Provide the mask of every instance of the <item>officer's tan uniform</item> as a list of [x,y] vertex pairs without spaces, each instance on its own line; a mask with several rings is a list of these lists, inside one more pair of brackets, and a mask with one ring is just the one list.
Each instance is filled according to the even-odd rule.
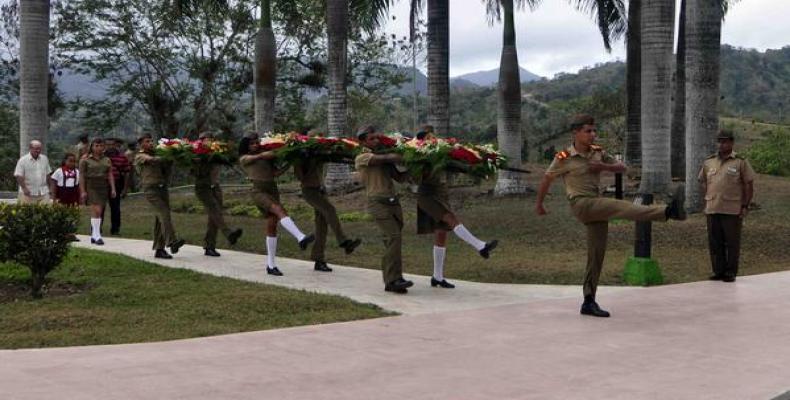
[[302,195],[303,199],[314,209],[315,237],[311,252],[311,260],[325,262],[325,248],[327,239],[328,227],[334,232],[338,245],[348,239],[343,230],[335,208],[329,200],[323,187],[323,163],[314,159],[308,159],[294,166],[295,177],[301,181]]
[[112,167],[110,159],[104,156],[98,159],[92,154],[79,161],[79,167],[80,175],[84,177],[86,187],[85,189],[88,196],[87,201],[88,205],[95,205],[104,206],[107,202],[109,198],[109,192],[110,188],[108,179],[108,175]]
[[205,249],[215,249],[218,231],[220,231],[227,239],[231,232],[224,220],[222,212],[223,197],[221,187],[219,183],[220,164],[209,162],[195,162],[192,169],[193,174],[195,177],[195,192],[196,196],[203,204],[208,217],[206,233],[204,239]]
[[628,201],[600,197],[600,172],[591,172],[588,165],[592,160],[612,165],[616,161],[600,147],[593,145],[587,154],[578,153],[572,144],[565,151],[558,152],[545,174],[555,177],[562,176],[564,181],[567,196],[573,215],[587,227],[587,238],[588,256],[583,290],[585,296],[595,296],[606,250],[608,230],[608,220],[617,218],[638,221],[666,221],[666,206],[646,206],[636,205]]
[[155,220],[153,250],[164,250],[165,246],[177,241],[175,230],[172,223],[169,199],[168,184],[172,168],[171,162],[142,151],[136,153],[134,163],[141,181],[141,187],[147,200],[152,206],[156,216]]
[[384,284],[388,284],[402,278],[402,256],[401,252],[402,242],[403,214],[393,181],[398,173],[393,165],[387,164],[369,165],[370,161],[375,154],[367,150],[355,158],[355,167],[365,188],[368,201],[367,208],[384,237],[385,253],[382,259],[382,268]]
[[250,193],[253,202],[261,212],[266,219],[273,215],[270,211],[273,205],[280,205],[280,196],[277,184],[275,178],[275,168],[272,160],[256,158],[252,155],[245,155],[240,157],[240,164],[253,186]]
[[705,198],[706,204],[704,212],[707,216],[707,221],[710,257],[714,274],[721,276],[736,276],[738,271],[742,220],[739,215],[743,206],[748,206],[745,202],[745,188],[747,184],[754,181],[755,173],[748,161],[733,151],[723,160],[717,153],[707,158],[700,171],[698,178],[706,183],[706,189]]

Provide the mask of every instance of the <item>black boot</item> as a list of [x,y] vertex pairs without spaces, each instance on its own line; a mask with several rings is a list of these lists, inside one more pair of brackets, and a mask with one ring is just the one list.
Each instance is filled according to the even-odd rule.
[[170,246],[171,253],[174,254],[178,253],[179,249],[185,244],[185,240],[181,239],[177,239],[168,245],[169,248]]
[[165,250],[163,249],[157,249],[155,252],[155,258],[166,259],[170,259],[174,258]]
[[402,278],[399,278],[385,285],[385,291],[392,292],[400,294],[404,294],[408,293],[407,288],[413,286],[413,282],[406,280]]
[[491,241],[486,243],[484,248],[479,251],[479,253],[483,258],[488,259],[492,250],[496,248],[498,244],[498,240],[493,240]]
[[339,247],[343,248],[345,250],[345,254],[349,255],[350,254],[361,244],[361,239],[347,239],[340,243]]
[[315,240],[315,236],[312,234],[308,234],[300,241],[298,243],[300,250],[306,250],[306,249],[309,245],[311,243]]
[[237,228],[229,233],[227,239],[230,245],[235,245],[236,243],[243,233],[243,231],[241,228]]
[[610,317],[610,313],[606,311],[601,309],[592,296],[585,296],[585,300],[581,307],[580,314],[606,318]]
[[320,261],[316,261],[314,265],[314,270],[316,271],[327,272],[331,272],[334,270],[328,266],[326,262]]
[[220,256],[220,252],[219,254],[214,248],[205,248],[204,254],[205,256],[218,257]]

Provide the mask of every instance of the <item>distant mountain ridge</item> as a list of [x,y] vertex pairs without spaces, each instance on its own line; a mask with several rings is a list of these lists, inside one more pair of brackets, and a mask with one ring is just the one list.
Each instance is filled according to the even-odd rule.
[[[489,70],[473,72],[457,76],[458,77],[451,78],[451,85],[454,80],[462,80],[470,82],[478,86],[487,87],[496,85],[499,80],[499,68]],[[524,83],[542,79],[542,77],[529,71],[522,67],[520,67],[520,79],[522,83]]]

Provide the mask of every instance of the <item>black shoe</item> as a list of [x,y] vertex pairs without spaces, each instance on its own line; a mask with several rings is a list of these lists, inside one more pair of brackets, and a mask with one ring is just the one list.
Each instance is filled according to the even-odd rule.
[[708,279],[712,281],[719,281],[723,280],[724,276],[725,275],[719,274],[714,274],[710,276],[709,277]]
[[103,239],[102,238],[96,239],[91,238],[91,243],[97,245],[104,245]]
[[352,254],[356,247],[357,247],[362,243],[361,239],[356,239],[352,240],[350,239],[346,239],[338,246],[345,249],[345,254],[350,255],[348,254]]
[[685,186],[681,184],[676,187],[674,192],[672,196],[672,199],[666,209],[666,213],[667,219],[683,220],[687,220],[687,213],[684,205],[685,201]]
[[283,276],[283,273],[276,267],[271,268],[267,266],[266,268],[267,274],[277,276]]
[[185,244],[185,240],[181,239],[177,239],[169,245],[172,254],[174,254],[178,253],[179,249]]
[[298,243],[299,245],[300,250],[306,250],[306,249],[310,244],[311,243],[315,241],[315,236],[312,234],[310,234],[306,236]]
[[610,317],[610,313],[600,308],[597,303],[593,301],[594,302],[587,302],[582,304],[580,311],[581,314],[586,315],[605,318]]
[[205,248],[204,254],[205,256],[218,257],[220,256],[220,252],[219,254],[214,248]]
[[241,228],[237,228],[228,234],[227,241],[228,239],[229,244],[234,245],[235,245],[243,233],[243,231]]
[[402,278],[399,278],[385,285],[385,291],[399,293],[407,293],[407,288],[413,286],[413,282],[406,280]]
[[450,283],[444,279],[440,281],[435,279],[436,278],[431,277],[431,281],[430,282],[432,287],[440,286],[440,287],[444,288],[451,289],[455,288],[455,285]]
[[723,276],[722,281],[730,283],[730,282],[734,282],[736,281],[736,277],[735,276],[725,275],[727,276]]
[[498,240],[493,240],[491,241],[486,243],[484,248],[479,251],[479,253],[483,258],[488,259],[490,255],[490,252],[498,246]]
[[155,258],[167,259],[171,259],[173,258],[166,250],[162,249],[159,249],[155,251]]
[[314,270],[316,271],[327,272],[331,272],[334,270],[328,266],[326,262],[320,261],[316,261],[314,265]]

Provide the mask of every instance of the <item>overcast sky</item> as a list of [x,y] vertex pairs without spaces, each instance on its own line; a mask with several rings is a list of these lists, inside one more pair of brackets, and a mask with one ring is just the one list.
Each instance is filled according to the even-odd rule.
[[[613,44],[612,53],[606,53],[596,26],[591,18],[572,7],[567,0],[544,0],[536,11],[520,10],[515,17],[519,60],[522,67],[541,76],[550,77],[559,72],[574,72],[583,67],[602,62],[625,59],[624,41]],[[485,17],[485,7],[482,0],[450,0],[450,75],[455,76],[476,71],[498,68],[501,47],[501,22],[489,27]],[[761,50],[779,48],[790,45],[790,0],[742,0],[732,4],[723,25],[722,42],[736,46]],[[400,0],[390,12],[397,18],[386,25],[386,32],[401,35],[408,35],[408,0]],[[427,19],[427,13],[423,9],[423,17]]]

